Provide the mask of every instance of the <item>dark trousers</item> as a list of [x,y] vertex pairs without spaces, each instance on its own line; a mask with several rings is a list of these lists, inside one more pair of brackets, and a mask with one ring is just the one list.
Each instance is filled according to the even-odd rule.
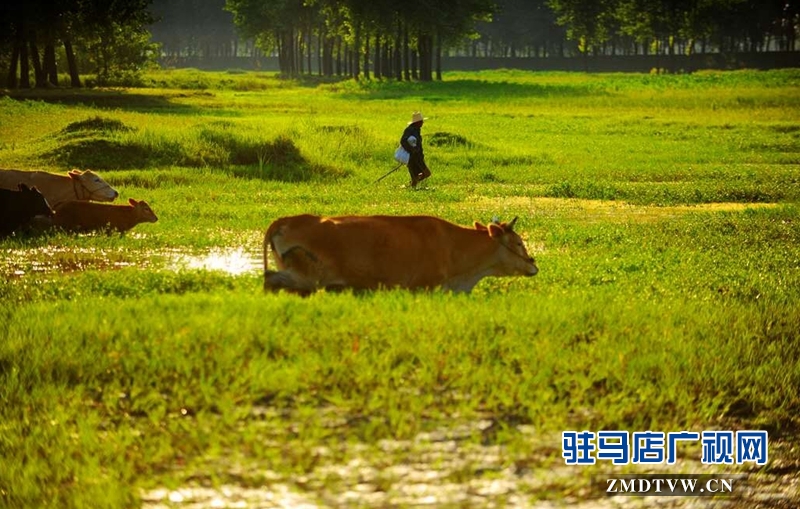
[[411,153],[408,164],[408,169],[413,183],[423,180],[431,175],[431,173],[424,160],[424,155],[417,153]]

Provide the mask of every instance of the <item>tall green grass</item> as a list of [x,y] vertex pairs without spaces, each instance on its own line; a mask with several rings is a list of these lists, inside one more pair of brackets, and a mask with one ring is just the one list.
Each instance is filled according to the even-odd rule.
[[[412,460],[383,440],[415,440],[421,433],[481,420],[491,425],[467,438],[474,447],[500,447],[504,466],[560,464],[558,434],[561,429],[697,430],[738,428],[767,429],[775,445],[795,437],[800,409],[800,232],[798,211],[800,118],[797,70],[665,76],[495,72],[449,74],[443,83],[284,82],[268,74],[171,71],[149,75],[150,89],[21,92],[0,99],[0,166],[62,171],[74,166],[95,169],[127,198],[147,199],[160,218],[123,236],[49,234],[0,240],[0,505],[11,507],[115,507],[136,505],[144,489],[194,484],[269,487],[268,471],[322,502],[347,490],[346,480],[322,469],[342,465],[362,450],[380,468]],[[214,249],[242,249],[258,258],[264,229],[276,217],[297,214],[433,214],[461,224],[520,216],[519,229],[542,271],[534,278],[486,279],[469,296],[392,290],[361,295],[320,293],[305,299],[283,294],[263,294],[259,267],[242,275],[175,267],[174,255],[203,255]],[[423,131],[432,178],[419,192],[399,187],[408,179],[404,168],[377,184],[373,181],[394,167],[391,155],[412,111],[420,109],[428,118]],[[552,479],[547,492],[521,487],[523,499],[573,500],[575,485]],[[458,473],[455,483],[493,475],[476,466]],[[782,462],[797,461],[789,447],[769,451]]]

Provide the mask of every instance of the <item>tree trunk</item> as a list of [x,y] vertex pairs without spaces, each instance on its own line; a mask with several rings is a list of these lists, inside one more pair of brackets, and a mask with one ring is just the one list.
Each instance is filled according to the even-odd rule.
[[46,81],[45,74],[41,62],[35,40],[31,40],[29,44],[30,44],[30,57],[34,67],[35,85],[36,88],[44,88],[46,85]]
[[275,38],[277,46],[278,56],[278,61],[279,69],[280,73],[285,74],[286,72],[286,63],[285,61],[286,57],[286,53],[283,42],[282,37],[283,37],[282,33],[278,32]]
[[365,46],[363,55],[364,57],[364,76],[366,80],[370,80],[369,58],[370,56],[370,40],[369,31],[365,35]]
[[80,79],[75,56],[71,42],[67,37],[64,41],[64,46],[67,59],[70,77],[71,85],[72,87],[79,88],[82,86]]
[[58,80],[57,67],[55,55],[55,50],[53,42],[49,41],[45,46],[44,51],[44,69],[47,82],[54,86],[58,86]]
[[391,78],[395,63],[394,64],[393,56],[394,50],[388,42],[383,45],[382,64],[382,74],[384,77]]
[[407,65],[407,57],[404,61],[402,57],[403,53],[403,41],[401,21],[398,18],[397,27],[397,33],[394,51],[394,76],[397,81],[402,81],[403,77],[404,63]]
[[304,73],[304,41],[302,32],[298,32],[297,36],[294,38],[294,42],[296,49],[295,53],[296,59],[296,69],[298,74],[301,75]]
[[432,36],[428,34],[419,34],[418,39],[419,67],[419,79],[422,81],[432,81]]
[[358,79],[360,72],[360,61],[359,54],[361,47],[361,26],[359,22],[355,28],[355,36],[352,60],[353,61],[352,76],[354,79]]
[[20,88],[31,88],[29,75],[30,71],[29,64],[28,51],[28,47],[24,40],[19,44],[20,72]]
[[317,33],[318,34],[317,41],[317,54],[318,76],[324,76],[324,46],[325,42],[323,37],[324,29],[321,27],[319,27]]
[[309,25],[307,36],[307,59],[308,73],[309,75],[313,74],[312,65],[312,56],[313,51],[312,38],[312,31]]
[[376,80],[381,78],[383,69],[382,68],[382,51],[380,34],[376,32],[375,41],[374,66],[374,75]]
[[17,69],[19,62],[20,50],[19,45],[15,44],[13,47],[9,70],[7,77],[6,83],[8,88],[12,89],[16,88],[18,83],[17,78]]
[[441,67],[442,53],[442,42],[441,33],[437,31],[437,38],[435,52],[435,57],[436,77],[437,81],[442,81],[442,71]]
[[411,80],[411,71],[410,71],[412,64],[411,57],[411,53],[409,45],[408,29],[407,25],[403,25],[403,60],[404,78],[407,82]]

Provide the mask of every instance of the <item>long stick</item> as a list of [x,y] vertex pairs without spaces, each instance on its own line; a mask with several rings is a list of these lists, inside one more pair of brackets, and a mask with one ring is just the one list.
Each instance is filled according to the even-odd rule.
[[376,180],[375,183],[379,182],[386,177],[392,173],[396,171],[402,166],[403,166],[403,163],[400,163],[399,165],[387,173]]

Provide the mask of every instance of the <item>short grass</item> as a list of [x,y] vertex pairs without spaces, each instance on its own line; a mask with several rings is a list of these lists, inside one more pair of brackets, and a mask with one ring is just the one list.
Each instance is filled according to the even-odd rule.
[[[560,429],[696,430],[741,427],[768,430],[776,443],[796,440],[800,399],[800,71],[788,70],[667,76],[496,72],[447,74],[443,83],[418,84],[288,81],[264,73],[165,71],[147,76],[148,89],[14,92],[0,98],[0,167],[58,170],[92,168],[128,197],[147,200],[161,219],[122,236],[53,234],[2,240],[0,311],[0,504],[10,507],[134,507],[146,490],[185,485],[263,487],[280,480],[322,504],[347,490],[352,479],[331,470],[364,450],[379,471],[412,460],[385,441],[405,442],[443,427],[488,421],[466,441],[474,446],[501,447],[500,465],[518,470],[560,464]],[[542,270],[536,278],[486,280],[470,296],[392,290],[361,295],[321,293],[308,298],[262,294],[258,268],[239,274],[174,266],[170,261],[179,256],[238,249],[258,258],[263,231],[276,217],[305,212],[323,214],[432,214],[461,224],[520,216],[519,228]],[[404,190],[405,169],[374,183],[394,166],[391,156],[407,120],[415,109],[429,117],[423,131],[432,179],[419,191]],[[520,486],[522,499],[575,500],[572,481],[551,481],[546,490]],[[497,475],[476,464],[450,473],[456,484]],[[390,494],[399,481],[387,474],[368,482]],[[779,460],[797,465],[797,456],[785,451]]]

